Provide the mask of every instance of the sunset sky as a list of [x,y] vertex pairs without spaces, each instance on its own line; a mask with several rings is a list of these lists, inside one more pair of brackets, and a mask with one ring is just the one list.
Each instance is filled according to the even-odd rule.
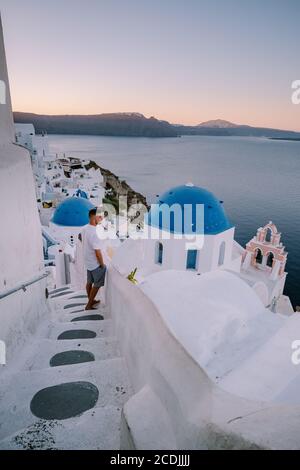
[[243,124],[280,128],[300,131],[300,107],[291,103],[291,83],[300,77],[300,0],[0,0],[14,110],[50,114],[91,114],[134,111],[175,123],[196,124],[207,120],[219,118]]

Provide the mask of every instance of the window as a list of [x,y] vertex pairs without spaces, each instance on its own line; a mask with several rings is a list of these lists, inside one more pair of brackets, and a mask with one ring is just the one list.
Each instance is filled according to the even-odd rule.
[[188,250],[187,252],[186,269],[196,269],[197,265],[197,263],[198,251],[194,249],[192,250]]
[[162,264],[163,260],[163,244],[160,242],[158,242],[156,248],[156,263],[158,264]]
[[219,251],[219,255],[218,266],[220,266],[224,264],[225,254],[225,248],[226,246],[224,241],[223,241],[220,246]]
[[262,264],[263,257],[262,253],[260,249],[258,249],[256,250],[255,259],[257,264]]
[[271,242],[272,238],[272,231],[269,227],[266,232],[266,234],[265,241],[267,242]]
[[270,252],[267,257],[267,266],[272,268],[273,267],[274,255],[272,252]]

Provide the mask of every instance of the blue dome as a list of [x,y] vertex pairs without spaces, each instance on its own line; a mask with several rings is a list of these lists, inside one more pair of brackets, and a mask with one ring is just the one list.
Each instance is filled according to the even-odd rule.
[[69,197],[59,204],[54,213],[52,220],[53,223],[57,225],[75,227],[80,227],[88,224],[89,220],[89,210],[95,207],[90,201],[84,198],[78,197]]
[[88,196],[86,192],[80,189],[79,188],[73,196],[80,197],[87,199],[88,199]]
[[[146,216],[146,221],[148,225],[168,231],[172,233],[195,234],[209,234],[214,235],[223,232],[232,227],[226,215],[221,202],[210,192],[202,188],[188,184],[173,188],[163,194],[159,199],[158,203],[151,206],[151,209]],[[166,205],[170,207],[176,204],[180,205],[182,212],[181,220],[177,221],[175,226],[174,216],[172,212],[169,218],[162,217],[161,205]],[[197,205],[204,205],[204,225],[198,222],[198,226],[196,225],[197,209]],[[184,205],[189,205],[191,211],[186,213],[186,228],[184,222]]]

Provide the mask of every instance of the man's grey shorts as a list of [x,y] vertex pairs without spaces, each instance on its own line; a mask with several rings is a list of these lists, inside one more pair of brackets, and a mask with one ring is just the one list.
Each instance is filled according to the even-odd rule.
[[105,282],[106,270],[106,266],[100,267],[100,266],[94,270],[91,271],[87,270],[87,282],[88,284],[92,284],[97,288],[104,286]]

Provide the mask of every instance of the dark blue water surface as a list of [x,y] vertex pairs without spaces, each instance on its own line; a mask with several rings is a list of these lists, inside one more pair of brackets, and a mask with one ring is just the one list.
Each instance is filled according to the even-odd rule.
[[271,220],[275,223],[282,234],[282,240],[288,252],[286,294],[290,296],[294,306],[300,305],[300,254],[299,250],[300,228],[300,142],[276,141],[258,138],[216,137],[190,136],[166,139],[128,138],[88,136],[56,136],[50,136],[50,144],[52,153],[66,153],[66,155],[95,160],[100,165],[109,169],[128,182],[134,189],[144,194],[149,202],[155,202],[157,194],[161,194],[170,187],[190,182],[212,191],[216,196],[224,201],[224,207],[231,221],[236,227],[236,240],[243,245],[256,233],[256,229]]

